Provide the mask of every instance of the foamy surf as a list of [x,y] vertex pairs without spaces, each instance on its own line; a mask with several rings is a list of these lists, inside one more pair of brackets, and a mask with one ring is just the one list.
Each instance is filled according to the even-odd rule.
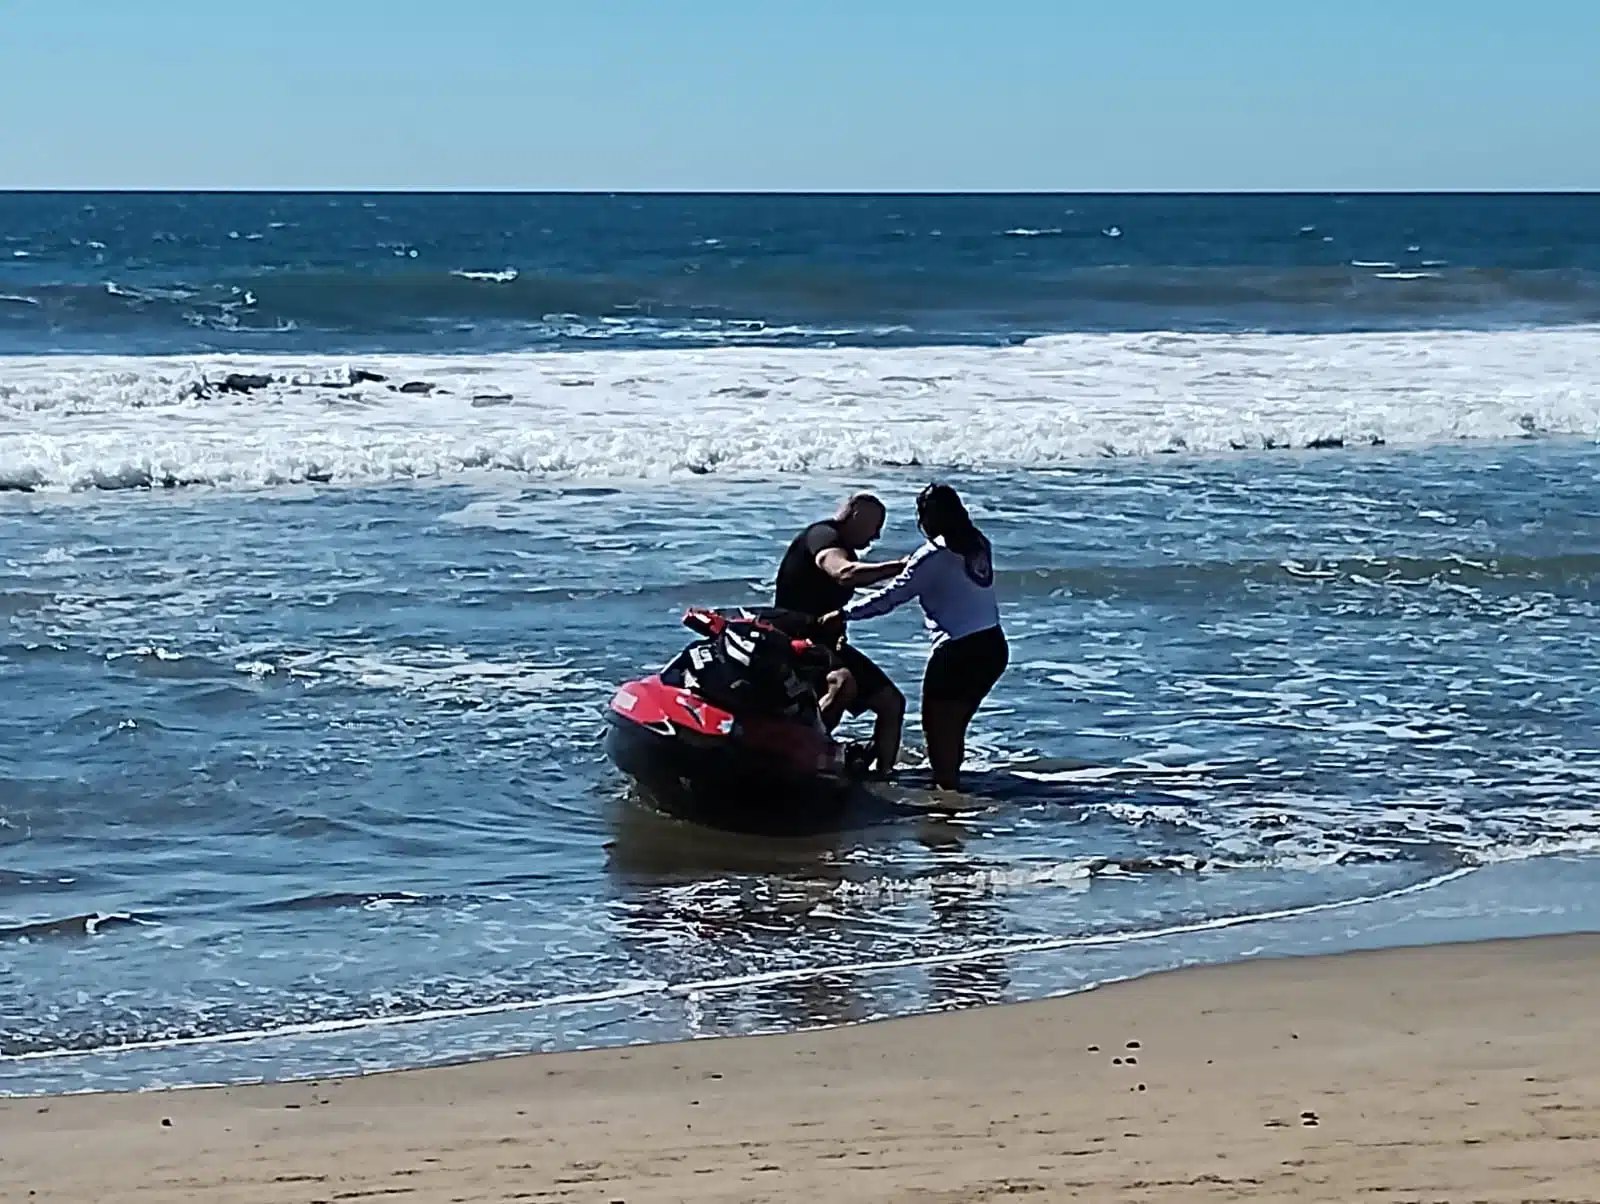
[[1004,348],[651,350],[454,357],[157,358],[41,357],[6,360],[0,382],[0,488],[46,490],[191,485],[252,488],[303,482],[369,484],[496,471],[530,476],[645,479],[717,472],[768,475],[894,466],[1032,468],[1098,457],[1385,444],[1419,446],[1457,441],[1596,435],[1600,426],[1600,327],[1495,332],[1284,335],[1071,334]]

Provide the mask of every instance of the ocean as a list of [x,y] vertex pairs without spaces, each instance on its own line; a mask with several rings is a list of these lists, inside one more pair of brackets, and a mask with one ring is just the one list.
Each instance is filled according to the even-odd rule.
[[[36,1093],[317,1076],[520,1052],[799,1028],[1048,995],[1190,962],[1600,927],[1600,621],[1600,196],[680,196],[0,194],[0,1093]],[[852,489],[874,488],[890,505],[879,553],[916,546],[912,498],[929,479],[951,480],[995,545],[1012,665],[973,726],[973,797],[962,811],[801,842],[752,841],[676,825],[640,807],[600,749],[605,698],[685,644],[684,607],[766,601],[783,544]],[[921,756],[914,711],[926,641],[915,608],[853,631],[911,697],[907,757]]]

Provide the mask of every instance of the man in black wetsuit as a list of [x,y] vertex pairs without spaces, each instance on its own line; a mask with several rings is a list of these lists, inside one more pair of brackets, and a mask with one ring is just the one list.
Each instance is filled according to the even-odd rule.
[[[897,577],[906,565],[905,559],[875,563],[860,562],[857,554],[880,536],[886,514],[884,504],[872,494],[862,493],[848,497],[831,519],[810,524],[790,542],[777,573],[774,606],[816,617],[841,609],[856,590]],[[827,691],[820,701],[823,720],[831,731],[847,710],[854,715],[868,710],[875,714],[874,744],[876,772],[887,777],[898,757],[906,699],[879,667],[852,645],[842,643],[838,652],[841,667],[829,675]]]

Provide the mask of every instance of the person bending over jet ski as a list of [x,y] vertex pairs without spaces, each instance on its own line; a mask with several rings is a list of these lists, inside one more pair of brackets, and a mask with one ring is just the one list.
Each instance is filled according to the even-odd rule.
[[[906,559],[875,563],[861,562],[859,553],[880,537],[887,511],[881,500],[868,493],[858,493],[844,500],[832,518],[810,524],[790,541],[777,573],[774,607],[817,618],[846,606],[855,591],[894,578],[906,568]],[[855,647],[842,642],[836,650],[838,665],[827,677],[827,688],[819,704],[824,723],[831,732],[847,710],[853,715],[868,711],[875,713],[874,756],[877,776],[888,777],[898,755],[906,700],[884,671]]]
[[928,541],[907,560],[905,569],[886,586],[841,606],[820,618],[822,632],[842,632],[845,623],[878,617],[915,598],[920,601],[933,644],[922,686],[922,724],[935,785],[944,790],[959,791],[967,728],[976,711],[1006,669],[1010,655],[995,596],[992,549],[987,537],[975,526],[954,488],[937,482],[926,487],[917,498],[918,524]]

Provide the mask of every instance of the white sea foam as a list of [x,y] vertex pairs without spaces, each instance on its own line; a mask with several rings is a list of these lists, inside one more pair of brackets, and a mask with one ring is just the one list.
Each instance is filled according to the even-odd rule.
[[[29,357],[0,360],[0,487],[60,490],[188,482],[244,489],[303,481],[354,483],[447,478],[488,469],[534,476],[651,479],[684,473],[844,471],[910,462],[933,467],[1037,467],[1102,456],[1385,442],[1394,445],[1600,434],[1600,327],[1508,331],[1301,335],[1072,334],[1006,347],[851,349],[741,347],[446,357],[296,358]],[[231,373],[269,375],[273,382],[245,393],[196,390]],[[430,394],[397,391],[411,380],[435,386]],[[384,381],[362,380],[356,370],[384,374]]]
[[[1343,911],[1424,894],[1475,872],[1475,867],[1458,867],[1406,885],[1367,895],[1248,913],[1228,914],[1145,928],[1091,933],[1050,934],[981,943],[946,951],[913,951],[899,956],[783,968],[685,980],[640,979],[542,997],[431,1008],[373,1016],[361,1016],[286,1023],[207,1034],[155,1037],[87,1048],[52,1048],[0,1054],[0,1065],[265,1041],[555,1009],[591,1006],[655,996],[693,998],[739,991],[750,987],[824,979],[848,979],[895,970],[989,961],[1064,950],[1128,946]],[[1077,989],[1093,989],[1093,982]]]
[[501,271],[479,270],[452,270],[451,275],[462,279],[498,283],[508,283],[517,279],[519,274],[517,270],[509,268]]

